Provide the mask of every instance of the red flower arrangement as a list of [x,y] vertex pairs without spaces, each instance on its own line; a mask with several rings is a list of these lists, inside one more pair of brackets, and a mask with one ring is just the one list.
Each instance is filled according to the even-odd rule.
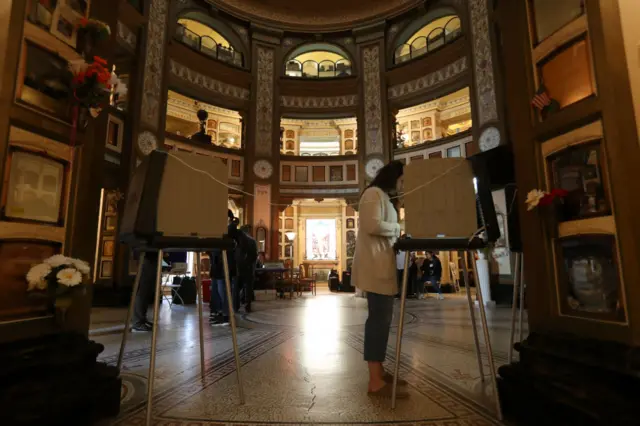
[[95,56],[92,63],[87,63],[83,61],[75,61],[70,64],[70,69],[73,75],[71,86],[74,98],[80,106],[90,109],[100,109],[108,103],[110,94],[112,74],[107,69],[107,62],[102,58]]
[[534,189],[528,193],[526,203],[528,207],[529,212],[538,206],[548,206],[554,203],[554,201],[558,199],[560,200],[568,195],[568,191],[561,189],[554,189],[549,192],[545,192],[537,189]]

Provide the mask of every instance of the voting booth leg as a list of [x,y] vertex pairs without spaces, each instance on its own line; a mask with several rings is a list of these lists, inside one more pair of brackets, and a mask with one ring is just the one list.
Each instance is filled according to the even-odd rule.
[[[488,326],[485,307],[482,292],[480,286],[478,286],[477,291],[480,314],[484,336],[488,359],[492,384],[496,407],[497,416],[499,420],[503,420],[500,400],[498,392],[496,374],[496,370]],[[474,274],[476,282],[479,283],[479,277],[477,268],[474,268]]]
[[241,404],[245,404],[241,375],[241,366],[236,333],[236,328],[235,313],[233,307],[232,290],[231,292],[230,277],[227,256],[227,251],[223,250],[223,264],[229,313],[231,331],[236,367],[236,373],[238,385],[239,398]]
[[148,377],[147,390],[146,424],[148,426],[151,424],[154,382],[156,357],[158,324],[159,316],[160,304],[161,282],[162,270],[163,250],[159,250],[156,272],[156,286],[154,294],[154,308],[152,334],[152,338],[150,360]]
[[400,361],[403,330],[405,311],[409,265],[409,257],[408,253],[405,253],[404,269],[402,283],[399,320],[397,333],[396,346],[396,358],[395,362],[391,404],[393,409],[395,409],[396,403],[396,395]]
[[516,316],[518,304],[519,288],[521,284],[520,282],[521,254],[520,252],[515,252],[515,267],[513,295],[511,318],[511,325],[509,345],[508,354],[508,363],[511,364],[513,359],[514,342],[515,336]]
[[202,282],[201,259],[201,253],[198,251],[196,254],[196,260],[197,264],[196,273],[196,282],[198,293],[198,304],[199,326],[200,352],[201,373],[201,377],[204,381],[205,375],[205,364],[204,341],[203,311],[203,295]]
[[[478,335],[475,314],[474,303],[471,296],[469,273],[467,254],[467,252],[459,252],[463,258],[464,278],[465,289],[469,307],[469,311],[472,324],[473,333],[478,365],[480,377],[483,383],[485,379],[483,369],[482,355],[481,352]],[[480,287],[478,282],[476,280],[478,292]]]
[[130,302],[128,309],[123,335],[118,357],[117,364],[117,368],[120,373],[121,371],[123,360],[124,353],[127,341],[130,331],[131,323],[133,314],[133,310],[142,272],[144,262],[145,258],[145,254],[143,251],[140,256],[138,269],[136,277],[134,281]]

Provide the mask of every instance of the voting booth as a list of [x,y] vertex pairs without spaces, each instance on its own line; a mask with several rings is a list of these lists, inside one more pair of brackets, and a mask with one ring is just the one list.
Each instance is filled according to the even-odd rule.
[[[500,235],[486,162],[472,157],[468,159],[455,158],[412,161],[404,170],[404,191],[403,198],[405,214],[405,233],[407,237],[397,241],[395,248],[402,251],[453,251],[464,252],[482,249],[498,239]],[[397,383],[401,350],[410,256],[405,256],[405,262],[401,293],[401,305],[396,346],[396,359],[391,407],[395,408]],[[498,419],[502,418],[500,403],[497,392],[496,373],[482,293],[477,285],[480,315],[490,368],[490,376],[495,398]],[[473,329],[475,347],[481,379],[484,381],[484,376],[479,338],[476,327],[475,308],[471,296],[468,272],[467,256],[463,254],[464,276],[466,292]],[[478,282],[477,269],[474,267],[476,284]]]
[[[196,276],[198,299],[201,374],[204,379],[203,291],[202,286],[201,253],[217,249],[223,251],[223,263],[229,312],[233,312],[227,255],[227,251],[234,248],[235,242],[224,235],[227,231],[228,207],[227,167],[219,159],[178,152],[167,152],[156,150],[146,157],[135,171],[127,194],[119,239],[141,253],[138,271],[134,284],[117,365],[121,369],[132,317],[134,301],[140,282],[145,253],[158,251],[158,261],[155,284],[156,296],[161,292],[161,264],[164,252],[196,252]],[[154,314],[147,395],[147,426],[151,423],[152,404],[155,368],[159,307],[160,297],[154,297]],[[235,318],[232,314],[230,320],[240,402],[244,404]]]

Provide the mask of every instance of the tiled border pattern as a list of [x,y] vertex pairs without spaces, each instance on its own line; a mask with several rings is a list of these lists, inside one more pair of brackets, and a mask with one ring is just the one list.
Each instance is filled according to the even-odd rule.
[[284,96],[281,96],[281,104],[285,107],[311,109],[334,108],[351,107],[357,105],[357,95],[342,95],[344,96],[322,97]]
[[233,98],[244,100],[249,100],[250,96],[250,90],[233,85],[228,84],[201,74],[171,59],[170,62],[170,66],[171,74],[190,83],[212,92]]
[[436,87],[458,76],[467,70],[467,57],[465,56],[451,63],[436,71],[430,73],[417,79],[389,87],[388,92],[389,99],[396,99],[404,96],[416,94]]

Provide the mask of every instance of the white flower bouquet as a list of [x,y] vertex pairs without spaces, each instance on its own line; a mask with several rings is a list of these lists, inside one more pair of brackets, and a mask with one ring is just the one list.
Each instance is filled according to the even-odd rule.
[[26,278],[28,285],[27,290],[33,294],[46,297],[50,299],[53,306],[57,309],[65,311],[71,305],[71,298],[66,296],[75,288],[84,288],[85,279],[90,275],[90,267],[87,262],[77,259],[71,258],[61,255],[55,255],[32,267],[27,274]]

